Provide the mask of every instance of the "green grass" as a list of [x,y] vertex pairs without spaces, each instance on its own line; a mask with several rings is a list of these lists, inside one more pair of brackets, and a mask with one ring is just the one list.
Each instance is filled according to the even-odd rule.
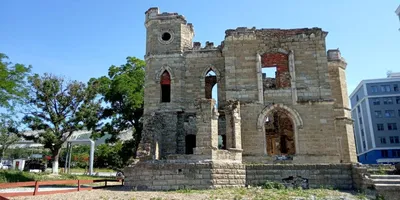
[[103,177],[97,177],[82,175],[58,174],[60,175],[56,176],[58,175],[52,175],[49,173],[37,173],[23,172],[15,170],[0,170],[0,183],[20,182],[33,181],[57,180],[83,180],[102,179],[106,179]]
[[188,200],[190,195],[197,195],[201,194],[208,197],[208,199],[232,199],[237,200],[248,199],[267,200],[290,199],[294,197],[305,198],[307,199],[313,196],[317,199],[330,198],[337,198],[348,197],[354,199],[366,199],[366,195],[362,193],[358,193],[354,191],[340,191],[327,188],[313,189],[307,189],[305,190],[300,188],[294,189],[287,188],[280,183],[269,181],[265,183],[258,186],[254,186],[247,188],[243,187],[237,188],[225,188],[209,190],[202,190],[182,189],[175,191],[169,191],[183,194],[188,195]]
[[220,189],[200,191],[192,190],[190,194],[194,194],[197,192],[204,194],[206,194],[212,199],[248,199],[267,200],[290,199],[296,197],[311,198],[309,197],[314,196],[318,199],[330,197],[341,197],[345,195],[354,199],[365,199],[365,195],[359,195],[355,193],[351,194],[352,193],[341,192],[336,190],[324,189],[309,189],[305,190],[301,189],[275,189],[277,188],[267,189],[259,187],[254,187],[252,188],[222,188]]
[[[97,172],[114,172],[116,171],[111,169],[105,168],[95,168],[92,170],[96,173]],[[70,169],[72,173],[83,173],[88,171],[82,168],[72,168]]]

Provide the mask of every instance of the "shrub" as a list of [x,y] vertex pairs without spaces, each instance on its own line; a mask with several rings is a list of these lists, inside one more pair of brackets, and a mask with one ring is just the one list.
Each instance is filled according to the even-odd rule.
[[284,185],[281,183],[269,181],[265,182],[262,186],[262,188],[267,189],[276,189],[281,190],[286,188],[285,185]]

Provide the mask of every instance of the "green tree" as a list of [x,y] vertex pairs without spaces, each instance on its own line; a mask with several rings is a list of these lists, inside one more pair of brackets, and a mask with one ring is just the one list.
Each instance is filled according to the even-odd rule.
[[120,156],[125,152],[121,152],[124,145],[121,141],[117,141],[119,142],[116,142],[111,145],[107,144],[103,144],[99,145],[96,147],[95,156],[95,160],[94,165],[99,168],[110,168],[116,170],[118,170],[124,167],[124,162],[122,157]]
[[133,139],[125,142],[121,150],[119,151],[125,165],[131,157],[135,157],[136,151],[141,138],[141,134],[143,127],[140,120],[143,114],[143,106],[144,84],[145,73],[144,71],[145,63],[144,61],[134,57],[127,57],[127,63],[120,66],[111,66],[109,69],[108,76],[104,76],[99,78],[92,78],[88,83],[94,88],[98,88],[98,93],[102,95],[102,99],[107,104],[102,115],[102,119],[107,119],[111,120],[104,125],[101,132],[102,136],[106,133],[110,134],[113,136],[107,141],[113,143],[118,141],[118,136],[121,131],[132,130]]
[[26,139],[41,143],[44,147],[50,150],[52,157],[52,161],[53,173],[57,174],[60,151],[63,145],[75,131],[86,129],[92,131],[96,130],[101,112],[101,103],[100,99],[96,99],[96,88],[90,88],[78,81],[65,81],[65,79],[57,76],[46,74],[42,76],[36,74],[28,79],[31,86],[31,90],[26,102],[27,106],[27,111],[22,121],[31,129],[38,132],[37,134],[27,135],[21,135]]
[[27,92],[26,81],[29,75],[31,70],[31,66],[26,66],[22,64],[14,64],[10,62],[7,62],[8,58],[4,53],[0,53],[0,107],[12,108],[14,104],[26,96]]
[[8,117],[4,115],[2,116],[0,116],[1,117],[0,122],[0,146],[1,144],[0,151],[0,160],[4,158],[4,155],[7,149],[12,145],[18,142],[20,138],[19,138],[17,134],[18,132],[15,121]]

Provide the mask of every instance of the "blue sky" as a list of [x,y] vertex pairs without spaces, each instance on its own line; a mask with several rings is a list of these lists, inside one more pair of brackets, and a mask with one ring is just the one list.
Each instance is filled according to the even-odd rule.
[[33,65],[34,72],[41,73],[48,72],[87,82],[92,77],[98,77],[106,74],[109,66],[123,64],[127,56],[134,56],[143,59],[145,51],[145,41],[144,12],[150,7],[159,7],[162,12],[177,12],[184,15],[189,22],[193,23],[195,30],[195,40],[200,42],[211,41],[218,45],[224,38],[224,30],[238,27],[277,28],[287,28],[320,27],[329,32],[327,39],[327,49],[340,48],[342,55],[348,61],[347,76],[349,91],[353,90],[362,79],[379,78],[386,77],[387,70],[400,71],[399,57],[400,53],[400,23],[394,12],[400,3],[398,0],[373,1],[369,0],[353,0],[319,1],[315,0],[291,1],[249,0],[245,1],[223,0],[214,1],[208,0],[197,1],[183,0],[154,0],[150,1],[128,0],[107,1],[103,0],[68,1],[40,0],[32,1],[10,0],[2,0],[0,10],[1,27],[0,36],[0,51],[8,55],[11,61]]

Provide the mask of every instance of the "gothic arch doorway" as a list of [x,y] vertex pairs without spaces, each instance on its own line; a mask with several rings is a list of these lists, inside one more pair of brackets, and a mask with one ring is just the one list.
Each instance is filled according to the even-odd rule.
[[265,139],[264,146],[265,148],[264,153],[270,156],[281,155],[294,155],[299,153],[298,142],[298,131],[302,128],[303,124],[302,120],[298,112],[282,104],[274,104],[268,106],[263,110],[259,116],[257,124],[258,129]]
[[293,123],[288,114],[285,110],[281,109],[275,109],[269,112],[265,118],[264,126],[266,142],[266,150],[268,155],[293,155],[296,153],[295,148],[295,142],[294,127]]

